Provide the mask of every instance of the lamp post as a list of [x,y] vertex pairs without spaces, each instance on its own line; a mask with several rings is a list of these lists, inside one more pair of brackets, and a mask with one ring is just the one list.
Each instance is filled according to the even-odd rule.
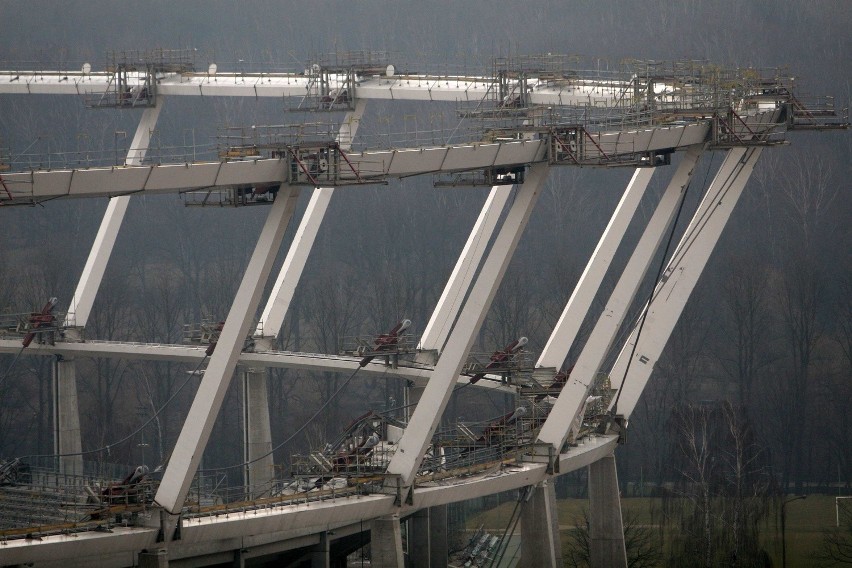
[[799,495],[786,500],[782,502],[781,509],[781,520],[782,542],[782,568],[786,568],[786,546],[785,529],[786,517],[785,508],[787,504],[793,501],[804,499],[808,496],[806,495]]

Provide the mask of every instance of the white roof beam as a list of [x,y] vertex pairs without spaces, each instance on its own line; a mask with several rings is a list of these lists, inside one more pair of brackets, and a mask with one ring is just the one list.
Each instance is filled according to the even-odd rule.
[[253,252],[219,338],[174,449],[154,500],[171,514],[179,514],[199,464],[232,377],[246,338],[250,331],[257,306],[283,238],[284,233],[294,211],[299,193],[297,188],[288,187],[281,190],[272,205]]
[[[613,388],[621,390],[616,411],[626,417],[630,416],[701,274],[748,181],[763,149],[758,148],[734,148],[729,150],[719,170],[667,266],[650,302],[638,345],[636,345],[638,326],[633,330],[610,373]],[[629,375],[624,376],[629,363]]]
[[655,168],[637,168],[632,177],[569,299],[563,312],[537,362],[536,367],[550,367],[559,370],[562,366],[597,293],[606,273],[653,175]]
[[[253,335],[260,337],[277,338],[282,326],[297,286],[335,188],[315,188],[305,212],[277,277],[272,291]],[[338,141],[344,150],[349,150],[366,107],[366,101],[358,98],[354,111],[347,113],[339,131]]]
[[552,411],[542,428],[540,436],[541,441],[552,443],[566,438],[577,415],[581,411],[587,396],[587,390],[592,383],[613,343],[629,308],[666,233],[670,227],[702,151],[702,147],[694,147],[687,152],[663,194],[651,218],[584,347]]
[[398,475],[404,488],[410,487],[451,395],[458,376],[468,355],[476,335],[483,322],[535,204],[540,194],[541,186],[549,170],[548,164],[535,164],[530,168],[524,184],[519,186],[513,202],[469,296],[463,307],[429,382],[424,390],[388,468],[388,473]]
[[[110,200],[83,270],[82,274],[68,308],[65,325],[70,326],[85,327],[89,317],[120,228],[130,200],[130,196],[120,196]],[[155,106],[145,109],[138,125],[125,161],[126,166],[141,166],[164,101],[162,97],[156,97]]]

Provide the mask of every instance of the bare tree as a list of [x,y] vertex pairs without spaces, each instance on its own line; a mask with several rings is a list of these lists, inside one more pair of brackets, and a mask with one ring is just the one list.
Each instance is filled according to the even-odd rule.
[[728,261],[728,276],[722,284],[722,300],[728,316],[726,320],[728,331],[724,336],[731,345],[731,355],[722,359],[722,364],[726,371],[737,383],[739,394],[739,401],[745,411],[752,409],[752,396],[758,374],[772,359],[767,350],[771,320],[769,308],[768,272],[754,259],[732,258]]
[[[652,527],[642,523],[638,514],[628,509],[623,510],[623,528],[627,558],[627,567],[632,568],[652,568],[660,565],[663,558],[661,536]],[[589,513],[584,508],[580,517],[575,519],[573,528],[569,529],[567,542],[563,546],[563,556],[565,560],[565,566],[573,568],[586,568],[590,566]]]
[[778,387],[779,418],[782,424],[783,465],[784,487],[794,480],[798,492],[809,472],[809,465],[804,445],[809,438],[812,424],[804,418],[808,415],[814,383],[813,367],[819,341],[822,337],[824,329],[818,315],[825,301],[822,279],[816,266],[809,259],[799,259],[799,262],[784,271],[778,292],[778,306],[783,327],[782,332],[787,346],[786,371],[782,375],[783,382]]

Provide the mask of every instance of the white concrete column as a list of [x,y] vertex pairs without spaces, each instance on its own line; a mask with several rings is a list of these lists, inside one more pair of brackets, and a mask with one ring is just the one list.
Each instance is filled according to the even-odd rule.
[[[257,324],[254,335],[259,337],[276,338],[279,334],[302,273],[335,188],[315,188],[275,282],[268,301]],[[355,109],[347,114],[339,130],[338,139],[342,149],[348,150],[355,135],[366,107],[366,100],[356,100]]]
[[429,509],[425,508],[417,511],[409,519],[408,545],[409,555],[409,568],[431,568],[431,538]]
[[563,312],[537,362],[535,367],[549,367],[561,369],[580,328],[598,291],[606,273],[653,175],[655,168],[637,168],[632,177],[569,299]]
[[[86,325],[129,202],[129,196],[111,198],[91,249],[73,297],[70,302],[65,321],[65,326],[82,328]],[[54,403],[56,410],[56,427],[55,446],[58,454],[79,453],[81,449],[79,415],[76,382],[76,368],[73,359],[57,363],[54,369],[55,376]],[[158,117],[165,99],[158,96],[155,106],[144,110],[125,160],[127,166],[141,165],[148,148]],[[66,473],[82,473],[82,456],[67,456],[60,459],[60,469]]]
[[[111,198],[105,213],[68,310],[64,325],[72,327],[85,327],[104,273],[130,200],[130,195]],[[125,161],[126,166],[140,166],[148,148],[158,117],[164,103],[164,97],[157,97],[156,105],[145,109],[138,125]]]
[[83,475],[83,458],[80,454],[82,450],[76,378],[76,361],[72,358],[62,358],[58,355],[53,368],[54,382],[54,451],[59,456],[59,469],[62,474]]
[[331,564],[330,551],[330,541],[328,532],[324,531],[319,534],[319,543],[314,546],[311,552],[311,568],[330,568]]
[[398,515],[390,516],[371,520],[371,540],[370,544],[371,550],[371,568],[401,568],[405,565],[402,545],[400,521]]
[[398,475],[403,488],[408,491],[446,406],[463,365],[495,295],[507,267],[540,193],[540,188],[548,172],[548,164],[536,164],[531,167],[525,183],[518,188],[512,204],[453,330],[406,429],[388,468],[388,473]]
[[512,191],[512,186],[493,186],[476,221],[431,317],[425,328],[418,349],[425,351],[441,351],[445,343],[489,242],[505,205]]
[[449,556],[447,528],[447,505],[442,505],[419,510],[410,518],[409,547],[409,568],[443,568],[447,566]]
[[288,223],[292,216],[299,193],[296,187],[284,186],[273,203],[219,338],[216,349],[211,358],[176,444],[154,501],[174,516],[180,512],[193,477],[196,472],[237,363],[245,338],[252,329],[252,320]]
[[630,306],[664,237],[668,233],[697,162],[702,152],[702,147],[693,147],[687,151],[662,197],[595,326],[578,358],[567,383],[562,390],[555,406],[541,430],[539,439],[559,447],[566,438],[582,409],[590,388],[614,342]]
[[633,354],[627,378],[621,383],[637,338],[638,322],[621,352],[610,374],[613,388],[621,388],[617,411],[626,417],[630,416],[700,276],[738,201],[760,155],[762,148],[734,148],[729,151],[666,268],[646,310],[647,315],[639,341]]
[[244,460],[247,464],[245,468],[245,484],[251,498],[257,498],[268,495],[274,481],[274,466],[273,459],[267,383],[267,370],[263,368],[248,368],[243,373]]
[[615,460],[614,456],[610,455],[591,464],[588,469],[589,508],[590,512],[589,527],[590,563],[592,567],[627,568],[626,550],[623,530],[620,499]]
[[437,505],[429,508],[430,555],[430,568],[443,568],[447,565],[449,557],[448,518],[448,512],[447,505]]
[[555,490],[555,479],[547,479],[533,488],[530,497],[521,507],[521,557],[518,568],[559,568],[563,566]]

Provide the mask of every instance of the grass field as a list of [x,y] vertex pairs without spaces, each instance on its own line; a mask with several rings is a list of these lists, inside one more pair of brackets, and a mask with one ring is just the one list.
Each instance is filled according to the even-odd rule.
[[[833,528],[836,522],[834,496],[812,495],[806,499],[789,502],[786,507],[787,566],[791,568],[818,566],[814,556],[821,548],[824,531]],[[781,544],[780,511],[774,509],[761,527],[764,547],[771,557],[774,566],[781,566]],[[505,503],[500,506],[482,513],[469,520],[468,528],[476,528],[481,525],[493,533],[498,534],[504,530],[514,507],[514,503]],[[621,503],[625,513],[635,516],[637,524],[656,526],[652,511],[661,509],[661,500],[653,498],[624,498]],[[585,499],[559,499],[558,504],[560,529],[563,534],[563,546],[567,541],[564,534],[583,520],[583,511],[588,505]]]

